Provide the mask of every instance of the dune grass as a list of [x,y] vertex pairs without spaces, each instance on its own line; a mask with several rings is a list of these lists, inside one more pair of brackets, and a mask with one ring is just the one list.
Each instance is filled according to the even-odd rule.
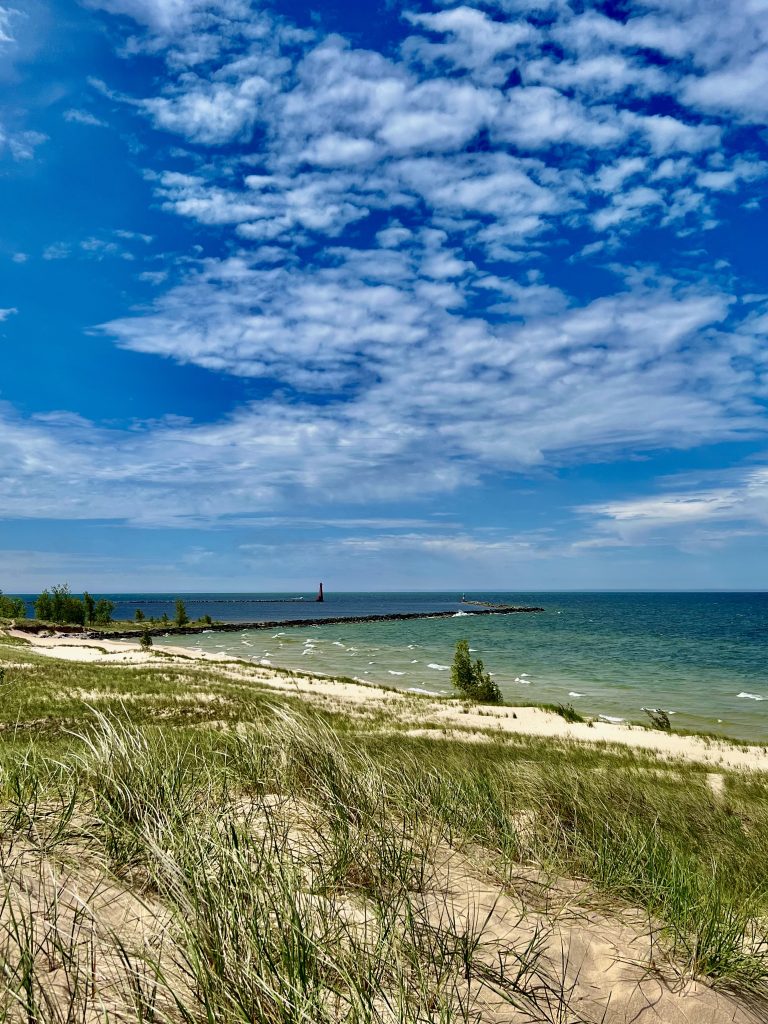
[[[563,879],[578,886],[579,906],[610,918],[639,913],[655,950],[648,971],[663,963],[681,975],[701,977],[768,1014],[768,806],[765,777],[724,774],[722,790],[714,791],[703,767],[661,763],[634,751],[515,736],[482,744],[408,735],[334,711],[311,710],[294,698],[201,664],[110,667],[42,659],[21,644],[0,649],[4,678],[0,693],[0,953],[3,969],[0,1021],[335,1022],[598,1021],[576,1000],[577,979],[567,964],[552,966],[558,919],[542,911],[562,896]],[[465,920],[445,896],[447,876],[493,880],[499,899],[516,899],[520,916],[507,941],[490,949],[484,935],[495,905]],[[98,909],[129,899],[142,928],[129,930]]]

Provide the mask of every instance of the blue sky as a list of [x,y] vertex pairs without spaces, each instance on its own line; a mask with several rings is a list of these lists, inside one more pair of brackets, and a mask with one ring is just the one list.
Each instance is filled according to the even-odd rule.
[[0,586],[10,593],[63,581],[94,590],[311,590],[322,577],[329,589],[765,588],[768,512],[767,369],[768,0],[511,0],[308,3],[248,0],[0,0],[0,438]]

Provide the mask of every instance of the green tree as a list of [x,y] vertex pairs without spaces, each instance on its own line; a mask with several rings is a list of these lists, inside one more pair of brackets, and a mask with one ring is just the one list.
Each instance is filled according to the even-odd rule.
[[6,618],[13,619],[26,618],[26,605],[23,599],[4,595],[0,589],[0,618]]
[[114,603],[106,599],[100,599],[95,603],[94,618],[94,622],[99,625],[108,625],[112,620],[112,614],[114,610]]
[[150,651],[153,645],[152,637],[147,626],[144,626],[140,640],[140,646],[141,650],[146,652]]
[[95,599],[86,591],[83,595],[83,601],[85,616],[85,620],[86,624],[93,624],[95,620]]
[[485,669],[481,658],[472,663],[468,640],[461,640],[457,642],[451,670],[451,678],[454,687],[460,691],[462,695],[475,702],[490,704],[501,703],[502,697],[499,688]]
[[166,612],[164,612],[160,620],[163,625],[168,625],[170,620]]
[[38,596],[34,603],[35,615],[37,619],[48,622],[53,621],[53,606],[51,596],[47,588]]
[[143,611],[138,607],[135,612],[135,622],[143,622],[145,619],[145,615]]
[[176,626],[181,627],[187,624],[189,621],[184,601],[181,599],[177,599],[175,605],[176,610],[175,617],[175,622]]

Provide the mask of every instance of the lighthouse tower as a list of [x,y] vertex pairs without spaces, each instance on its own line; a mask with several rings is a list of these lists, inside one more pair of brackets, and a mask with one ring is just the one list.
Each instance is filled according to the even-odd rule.
[[324,602],[323,584],[321,581],[319,585],[319,590],[316,599],[317,602]]

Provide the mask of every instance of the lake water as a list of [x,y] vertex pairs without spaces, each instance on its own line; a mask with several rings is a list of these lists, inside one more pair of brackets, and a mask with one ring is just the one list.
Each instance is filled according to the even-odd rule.
[[[450,692],[449,668],[456,640],[465,638],[499,685],[506,700],[517,702],[571,702],[581,713],[643,721],[642,706],[661,707],[674,712],[673,726],[711,731],[768,742],[768,593],[471,593],[471,598],[545,607],[544,613],[385,622],[292,627],[170,638],[165,642],[233,655],[259,663],[333,675],[341,674],[368,682],[438,693]],[[269,602],[280,595],[189,595],[184,597],[191,616],[209,613],[213,618],[239,621],[436,611],[463,612],[458,593],[329,593],[320,605],[308,593],[300,603]],[[120,595],[116,615],[130,615],[139,606],[148,615],[174,614],[171,595]]]

